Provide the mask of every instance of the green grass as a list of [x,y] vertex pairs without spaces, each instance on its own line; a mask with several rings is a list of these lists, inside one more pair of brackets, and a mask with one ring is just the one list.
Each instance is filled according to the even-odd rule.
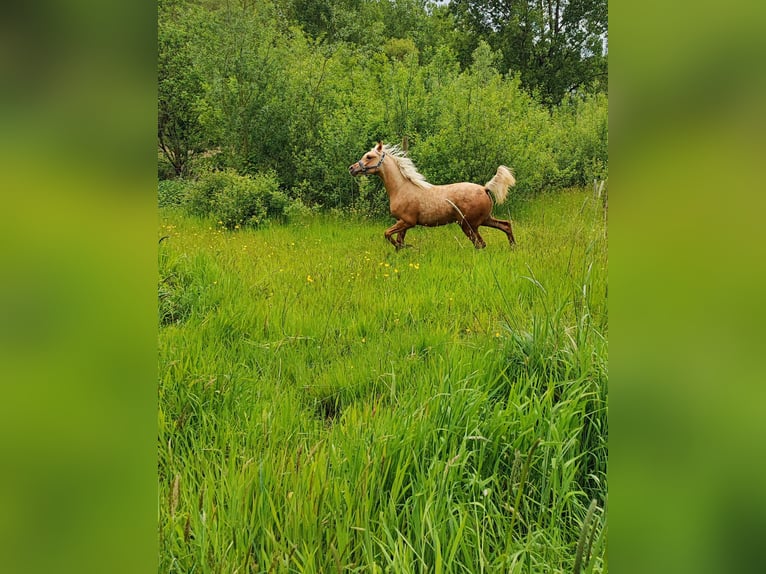
[[606,572],[607,364],[607,253],[603,211],[590,192],[574,190],[545,196],[513,206],[517,248],[509,249],[505,235],[490,228],[483,232],[488,247],[478,252],[456,226],[411,229],[406,239],[413,247],[397,252],[381,236],[389,222],[320,217],[299,223],[233,232],[165,210],[160,223],[160,267],[159,499],[160,572],[542,572]]

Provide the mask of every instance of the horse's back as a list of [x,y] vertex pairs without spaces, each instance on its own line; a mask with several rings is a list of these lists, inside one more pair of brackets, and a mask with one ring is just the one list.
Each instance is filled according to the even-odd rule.
[[480,196],[485,193],[485,188],[481,185],[469,182],[459,182],[450,184],[434,186],[434,188],[443,193],[452,199],[456,198],[467,199],[478,196]]
[[492,202],[484,187],[475,183],[463,182],[440,186],[443,195],[448,199],[456,204],[467,216],[469,212],[475,213],[480,212],[490,213],[492,206]]
[[439,225],[465,219],[472,221],[482,220],[491,213],[492,203],[483,186],[467,182],[433,186],[428,192],[431,196],[428,201],[422,203],[417,222],[422,225]]

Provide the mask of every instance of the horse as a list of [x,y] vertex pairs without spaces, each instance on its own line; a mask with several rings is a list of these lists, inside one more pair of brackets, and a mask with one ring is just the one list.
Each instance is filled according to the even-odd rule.
[[483,186],[473,183],[466,182],[443,185],[432,185],[418,172],[413,163],[397,145],[386,145],[380,142],[347,169],[352,176],[374,174],[381,178],[389,197],[391,215],[398,220],[384,232],[384,237],[398,250],[402,248],[407,230],[418,225],[431,227],[457,222],[466,236],[471,240],[477,250],[487,246],[479,231],[480,226],[492,227],[506,233],[510,245],[514,246],[515,240],[510,221],[491,217],[493,202],[490,192],[494,195],[495,202],[499,204],[505,201],[509,187],[515,186],[516,181],[512,171],[503,165],[499,166],[494,177]]

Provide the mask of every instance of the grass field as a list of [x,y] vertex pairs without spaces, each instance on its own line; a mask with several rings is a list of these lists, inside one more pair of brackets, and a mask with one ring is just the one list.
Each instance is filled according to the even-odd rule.
[[604,210],[591,191],[570,190],[525,201],[511,201],[517,247],[510,249],[502,232],[482,230],[488,248],[477,252],[457,226],[411,229],[406,240],[413,246],[397,253],[381,236],[389,221],[351,220],[328,216],[255,230],[224,231],[215,223],[190,219],[172,211],[161,212],[159,259],[159,506],[160,572],[606,572],[607,378],[607,255]]

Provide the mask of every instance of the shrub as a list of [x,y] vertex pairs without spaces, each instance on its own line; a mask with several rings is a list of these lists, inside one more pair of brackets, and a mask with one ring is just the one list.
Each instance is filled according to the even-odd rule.
[[265,204],[267,217],[270,219],[283,219],[285,216],[285,212],[290,202],[290,201],[287,195],[281,191],[275,189],[265,195]]
[[189,190],[185,199],[184,205],[188,213],[192,215],[203,217],[213,215],[216,196],[221,193],[227,183],[234,174],[226,172],[212,172],[202,176]]
[[173,180],[162,180],[158,182],[158,203],[159,207],[176,207],[182,205],[188,188],[190,184],[187,180],[175,179]]
[[247,226],[256,227],[266,220],[267,213],[264,194],[256,183],[254,178],[232,174],[220,192],[214,197],[213,206],[213,214],[222,224],[226,229],[233,229],[238,226]]
[[559,134],[554,145],[555,154],[560,168],[569,172],[571,176],[566,185],[589,185],[593,179],[606,179],[608,175],[608,102],[603,94],[584,96],[578,95],[565,98],[561,105],[554,112],[553,117]]
[[185,205],[189,214],[205,217],[212,216],[228,229],[233,229],[239,226],[247,226],[256,227],[270,218],[284,218],[289,202],[288,197],[278,189],[279,183],[275,173],[271,171],[250,176],[240,175],[232,171],[206,173],[190,190],[187,196]]
[[201,153],[192,155],[187,162],[186,169],[187,177],[197,178],[211,172],[224,170],[228,167],[226,163],[228,158],[226,153],[223,153],[221,149],[215,148]]
[[290,201],[284,211],[284,217],[289,221],[297,221],[308,218],[314,214],[316,210],[308,206],[299,198]]
[[358,191],[353,198],[350,203],[349,209],[351,214],[357,217],[372,218],[386,217],[389,213],[389,199],[386,191],[383,186],[381,181],[376,177],[361,177],[357,179],[358,185]]

